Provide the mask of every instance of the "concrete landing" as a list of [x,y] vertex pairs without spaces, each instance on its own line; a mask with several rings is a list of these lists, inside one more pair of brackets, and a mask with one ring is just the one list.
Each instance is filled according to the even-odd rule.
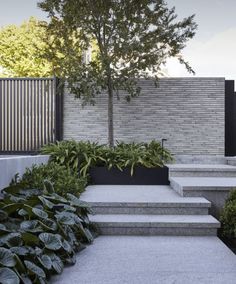
[[151,284],[229,284],[235,284],[236,274],[236,256],[216,237],[163,237],[159,236],[155,237],[129,236],[102,236],[95,239],[94,243],[78,254],[77,261],[75,265],[65,269],[62,275],[57,276],[52,279],[51,283],[56,284],[140,284],[146,283]]

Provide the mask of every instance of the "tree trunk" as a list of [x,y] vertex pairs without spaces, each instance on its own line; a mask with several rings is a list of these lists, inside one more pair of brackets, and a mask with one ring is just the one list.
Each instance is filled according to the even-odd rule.
[[114,147],[114,136],[113,119],[113,91],[111,79],[109,76],[108,81],[108,141],[109,147]]

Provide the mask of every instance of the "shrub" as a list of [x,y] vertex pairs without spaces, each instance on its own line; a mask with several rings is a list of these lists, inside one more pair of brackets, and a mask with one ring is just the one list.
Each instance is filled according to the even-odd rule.
[[229,238],[235,238],[236,236],[236,190],[232,191],[229,197],[226,202],[222,212],[220,220],[222,225],[222,235]]
[[78,172],[74,171],[67,167],[53,162],[51,162],[45,165],[35,165],[31,168],[27,168],[25,172],[21,178],[17,177],[12,181],[12,185],[15,184],[23,188],[36,188],[43,189],[44,184],[44,180],[49,180],[53,184],[55,192],[63,196],[67,193],[71,193],[79,196],[84,190],[87,184],[87,180],[86,176],[84,177],[79,177]]
[[87,216],[89,209],[87,205],[72,194],[67,194],[67,198],[61,196],[55,193],[52,186],[49,182],[45,182],[44,189],[21,189],[17,184],[4,189],[4,197],[0,202],[0,283],[46,283],[46,279],[53,273],[61,273],[63,269],[64,264],[71,264],[75,263],[75,253],[83,248],[85,243],[90,243],[93,239],[89,229],[89,221]]
[[172,157],[170,153],[167,149],[163,149],[158,141],[152,141],[149,143],[132,143],[128,144],[123,142],[117,142],[116,146],[112,148],[105,145],[98,145],[97,143],[87,142],[63,141],[44,146],[41,153],[50,155],[50,161],[69,167],[74,170],[78,170],[83,177],[87,176],[90,168],[94,166],[106,166],[109,168],[115,167],[121,170],[127,167],[130,167],[132,176],[135,167],[139,165],[150,168],[159,166],[162,167],[164,163],[172,161]]

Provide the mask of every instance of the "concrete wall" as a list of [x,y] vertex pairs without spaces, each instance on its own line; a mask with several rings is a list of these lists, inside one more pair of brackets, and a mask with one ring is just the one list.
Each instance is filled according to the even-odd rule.
[[[225,82],[224,78],[164,78],[160,80],[159,88],[155,88],[153,82],[146,80],[139,81],[142,88],[142,94],[138,97],[133,99],[128,104],[124,99],[124,92],[120,91],[120,100],[114,100],[114,132],[116,140],[122,140],[127,142],[134,141],[149,141],[153,139],[159,140],[163,138],[169,139],[165,144],[175,155],[205,155],[220,156],[224,155],[224,102]],[[107,143],[107,98],[104,94],[99,96],[95,106],[85,106],[83,109],[79,100],[66,93],[64,100],[64,139],[87,140],[91,140],[103,143]]]
[[9,185],[9,184],[17,172],[21,175],[24,173],[26,168],[30,167],[34,164],[44,164],[48,162],[49,156],[47,155],[39,155],[35,156],[0,156],[0,190]]

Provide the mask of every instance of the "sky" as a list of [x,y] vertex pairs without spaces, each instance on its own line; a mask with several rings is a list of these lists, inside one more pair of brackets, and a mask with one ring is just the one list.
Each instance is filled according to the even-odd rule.
[[[213,77],[218,76],[236,80],[236,18],[235,14],[236,8],[236,0],[166,0],[169,7],[175,6],[179,19],[195,14],[195,20],[198,25],[198,29],[194,38],[188,42],[186,47],[183,52],[184,58],[188,61],[198,77]],[[37,7],[37,0],[0,0],[0,26],[4,26],[10,24],[20,24],[23,20],[27,20],[30,16],[34,16],[40,19],[45,20],[48,16]],[[174,58],[167,62],[166,70],[169,76],[177,77],[190,76],[183,66],[178,63]]]

